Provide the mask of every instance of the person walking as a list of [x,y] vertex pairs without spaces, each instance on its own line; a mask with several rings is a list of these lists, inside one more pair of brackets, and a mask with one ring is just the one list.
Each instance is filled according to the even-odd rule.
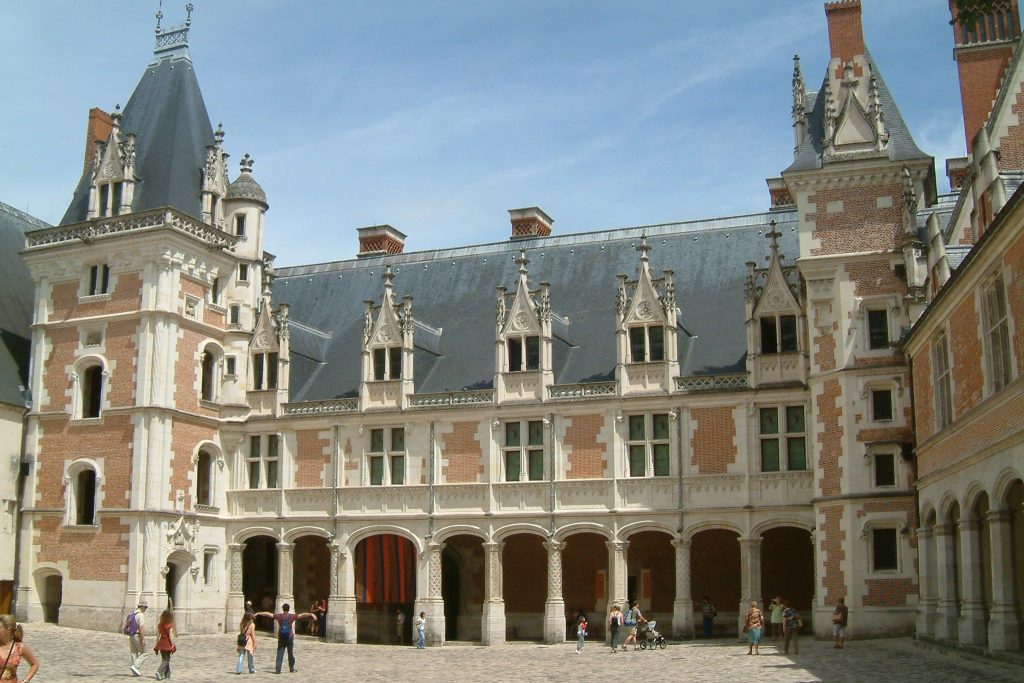
[[6,615],[0,615],[0,670],[0,680],[18,683],[17,671],[22,660],[27,661],[30,667],[25,678],[21,679],[21,683],[29,683],[39,670],[40,662],[30,647],[23,643],[23,628],[12,616]]
[[845,598],[840,598],[832,616],[834,643],[834,649],[843,649],[846,637],[846,630],[848,623],[848,608],[845,604]]
[[769,607],[770,617],[771,641],[775,642],[777,639],[782,640],[783,622],[783,615],[784,607],[782,603],[781,596],[776,596],[772,601]]
[[406,617],[404,611],[400,608],[396,608],[396,635],[398,644],[404,645],[404,638]]
[[749,645],[747,655],[759,655],[759,644],[761,639],[764,623],[764,618],[763,614],[759,608],[757,601],[752,601],[751,605],[746,614],[743,631],[747,634]]
[[241,674],[246,660],[248,664],[248,672],[251,674],[255,673],[254,659],[254,655],[256,647],[255,636],[255,626],[254,617],[251,612],[246,612],[241,621],[239,627],[239,632],[237,654],[236,674]]
[[161,614],[157,628],[158,638],[153,650],[161,659],[156,675],[156,680],[162,680],[171,678],[171,669],[170,665],[171,655],[177,650],[174,641],[174,616],[172,610],[164,610]]
[[634,601],[631,607],[625,614],[623,623],[627,630],[627,636],[623,644],[623,649],[627,649],[631,641],[635,650],[639,650],[637,639],[638,628],[640,623],[645,620],[640,610],[638,601]]
[[617,651],[619,632],[622,622],[622,614],[618,605],[614,605],[609,613],[608,622],[608,627],[610,638],[611,652],[614,653]]
[[426,615],[425,611],[420,613],[415,622],[415,624],[417,631],[417,643],[416,647],[419,649],[425,649],[425,637]]
[[316,621],[317,617],[311,613],[290,613],[290,604],[286,603],[282,605],[282,611],[277,613],[261,612],[255,613],[253,617],[262,616],[270,617],[278,624],[278,641],[275,668],[276,673],[281,673],[285,650],[288,656],[289,671],[293,673],[297,671],[295,664],[294,645],[295,626],[297,621],[307,619]]
[[133,677],[141,676],[141,667],[147,656],[145,645],[145,613],[148,608],[146,600],[141,600],[138,604],[136,609],[131,612],[127,618],[122,632],[128,636],[130,652],[130,671]]
[[717,609],[706,594],[703,598],[702,608],[703,628],[705,638],[709,639],[713,637],[713,625],[714,619],[717,614]]
[[576,652],[577,654],[581,654],[583,650],[588,626],[587,618],[584,612],[581,609],[576,616],[577,643]]
[[782,601],[785,607],[783,614],[784,644],[784,654],[789,654],[790,644],[792,643],[794,654],[799,654],[799,631],[803,624],[801,618],[789,599]]

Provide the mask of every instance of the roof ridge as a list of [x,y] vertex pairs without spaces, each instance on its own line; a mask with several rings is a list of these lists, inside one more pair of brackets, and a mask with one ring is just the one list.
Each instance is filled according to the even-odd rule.
[[0,201],[0,209],[20,219],[33,224],[41,228],[48,228],[53,226],[40,219],[3,202],[4,201]]

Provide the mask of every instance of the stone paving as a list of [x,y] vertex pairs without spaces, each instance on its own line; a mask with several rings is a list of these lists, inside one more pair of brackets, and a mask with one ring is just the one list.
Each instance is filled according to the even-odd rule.
[[[629,680],[656,681],[769,681],[776,683],[815,681],[886,681],[939,683],[974,681],[1019,683],[1024,680],[1024,669],[1018,665],[989,661],[916,648],[909,639],[851,641],[844,650],[833,650],[831,643],[802,638],[800,655],[784,655],[771,642],[762,646],[760,656],[746,656],[746,646],[727,640],[670,644],[665,651],[611,653],[607,647],[589,641],[581,657],[574,654],[574,642],[557,647],[519,642],[491,648],[458,644],[420,651],[410,647],[333,644],[299,636],[295,645],[298,671],[293,680],[311,680],[472,681]],[[26,639],[43,661],[37,681],[130,681],[127,638],[122,635],[26,623]],[[182,636],[172,662],[173,680],[198,683],[263,678],[274,675],[275,640],[269,635],[259,637],[256,656],[256,676],[235,676],[234,634]],[[158,659],[151,655],[143,666],[143,677],[153,681]]]

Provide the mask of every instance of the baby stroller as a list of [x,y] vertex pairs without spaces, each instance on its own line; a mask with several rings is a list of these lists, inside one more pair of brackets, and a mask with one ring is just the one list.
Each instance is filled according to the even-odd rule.
[[643,650],[648,650],[652,652],[658,648],[665,649],[667,646],[667,639],[656,630],[657,621],[646,621],[639,624],[637,638],[639,642],[639,647]]

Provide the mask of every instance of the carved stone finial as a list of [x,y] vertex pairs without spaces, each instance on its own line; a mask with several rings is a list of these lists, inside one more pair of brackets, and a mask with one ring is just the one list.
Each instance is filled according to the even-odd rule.
[[641,261],[645,263],[649,261],[649,253],[652,248],[648,245],[646,235],[642,233],[640,241],[640,244],[636,246],[636,250],[641,254]]
[[775,219],[770,222],[771,230],[765,234],[766,238],[770,239],[771,243],[771,249],[774,256],[778,251],[778,240],[782,235],[782,233],[778,231]]
[[240,169],[242,173],[251,173],[254,161],[248,153],[245,153],[243,157],[240,162]]
[[519,265],[519,274],[527,274],[527,265],[531,262],[526,256],[526,252],[525,248],[521,248],[519,257],[514,261]]
[[116,103],[114,110],[111,115],[112,125],[116,130],[118,127],[119,129],[122,117],[120,105]]
[[903,189],[903,195],[905,206],[913,214],[916,210],[917,199],[912,176],[908,167],[905,164],[902,169]]
[[381,277],[384,282],[385,288],[389,289],[393,287],[393,283],[394,275],[392,268],[390,264],[386,264],[385,267],[384,272]]
[[225,132],[223,128],[222,123],[218,123],[218,126],[214,134],[215,136],[215,141],[218,146],[222,144],[225,136]]
[[792,83],[792,116],[794,124],[803,121],[805,114],[805,110],[806,92],[800,65],[800,59],[799,55],[794,55],[793,59],[794,63]]
[[186,28],[190,27],[191,21],[191,15],[194,8],[192,3],[190,2],[185,5],[186,13],[186,17],[185,26]]
[[163,17],[162,8],[162,0],[159,1],[158,10],[156,14],[156,25],[155,32],[158,36],[161,32],[161,21]]

